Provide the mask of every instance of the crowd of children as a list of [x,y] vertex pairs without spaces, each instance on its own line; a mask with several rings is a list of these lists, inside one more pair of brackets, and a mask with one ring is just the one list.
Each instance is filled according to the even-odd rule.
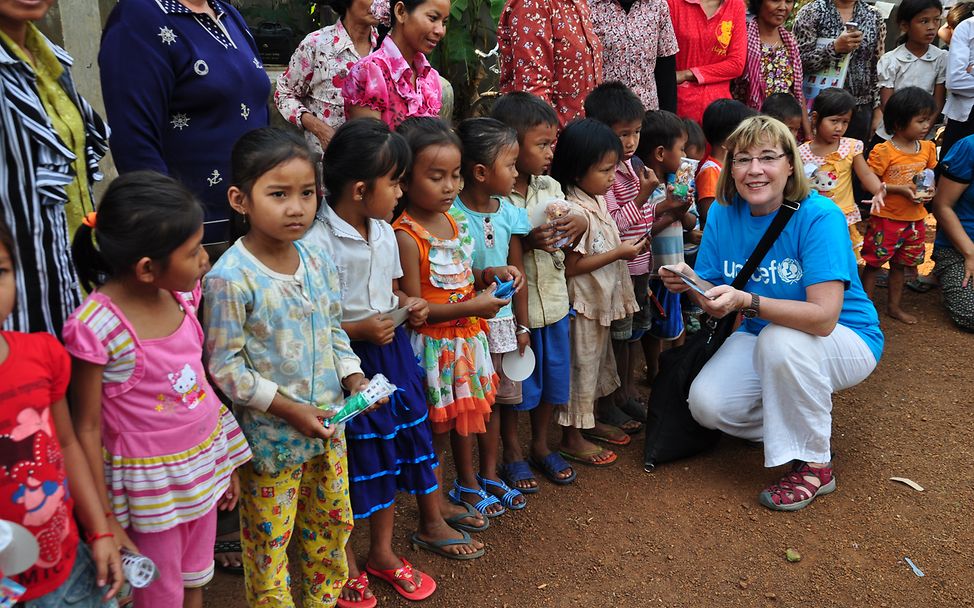
[[[545,101],[524,92],[501,96],[489,118],[465,119],[454,129],[437,118],[407,118],[394,132],[376,118],[353,119],[338,129],[325,151],[321,185],[306,141],[291,132],[267,128],[250,131],[234,146],[228,202],[242,218],[247,231],[209,268],[200,205],[174,180],[152,173],[133,173],[115,180],[75,237],[73,254],[88,297],[64,326],[63,347],[48,336],[0,333],[1,395],[24,401],[15,419],[4,420],[4,439],[26,447],[6,491],[13,502],[36,503],[30,529],[53,558],[16,577],[27,584],[24,601],[49,600],[71,575],[96,579],[88,606],[101,605],[122,583],[118,547],[150,557],[162,576],[133,594],[137,606],[202,606],[202,587],[212,578],[216,512],[239,505],[246,595],[250,605],[292,606],[292,592],[307,606],[375,606],[368,575],[387,582],[406,599],[421,600],[434,593],[438,582],[397,554],[393,543],[397,494],[414,494],[419,514],[412,545],[449,559],[474,560],[486,551],[473,536],[541,490],[535,471],[558,486],[574,482],[577,464],[605,467],[619,458],[608,446],[626,446],[648,417],[634,385],[640,355],[652,380],[661,348],[682,339],[695,312],[658,280],[661,265],[693,260],[724,165],[726,137],[754,111],[733,100],[717,100],[703,114],[701,126],[664,111],[645,112],[638,97],[618,81],[597,86],[585,103],[587,117],[558,130],[558,116]],[[917,322],[900,304],[906,270],[923,262],[926,209],[933,183],[914,178],[937,165],[934,144],[926,138],[944,101],[940,76],[918,87],[911,70],[884,70],[883,140],[872,145],[844,137],[856,100],[841,88],[822,91],[811,105],[812,136],[799,150],[817,190],[843,209],[870,294],[880,267],[889,262],[889,314],[905,323]],[[381,373],[399,390],[342,425],[329,423],[334,411]],[[933,0],[912,13],[901,11],[906,51],[927,62]],[[13,240],[0,226],[0,321],[10,313],[15,286]],[[803,109],[786,93],[768,97],[762,109],[799,134]],[[360,560],[348,542],[356,521],[369,521],[368,554]],[[691,166],[696,188],[678,193],[674,175]],[[530,444],[519,444],[520,412],[529,412]],[[556,451],[549,447],[551,420],[563,429]],[[862,205],[854,198],[854,179],[873,196]],[[300,564],[289,570],[287,547],[294,539]],[[510,371],[533,356],[533,370],[521,376]],[[75,517],[88,537],[80,543]]]

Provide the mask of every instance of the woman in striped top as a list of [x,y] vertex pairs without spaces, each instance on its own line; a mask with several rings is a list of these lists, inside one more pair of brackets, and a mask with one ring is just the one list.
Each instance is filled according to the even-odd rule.
[[202,364],[203,332],[196,316],[201,276],[210,268],[203,244],[203,209],[188,191],[172,179],[153,172],[135,172],[118,178],[105,193],[96,216],[90,213],[76,235],[73,250],[82,284],[92,293],[64,324],[64,342],[74,361],[73,403],[77,430],[96,481],[108,489],[100,494],[113,531],[119,542],[152,558],[162,577],[134,594],[136,605],[149,606],[202,605],[202,588],[212,577],[217,510],[233,509],[240,492],[235,470],[252,456],[238,425],[207,382]]

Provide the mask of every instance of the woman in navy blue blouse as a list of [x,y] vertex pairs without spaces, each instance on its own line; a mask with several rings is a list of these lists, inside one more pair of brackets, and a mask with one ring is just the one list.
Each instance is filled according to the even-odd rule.
[[239,12],[223,0],[120,0],[106,23],[99,58],[103,92],[109,123],[112,127],[111,148],[119,173],[149,169],[176,177],[200,198],[206,209],[205,244],[216,245],[228,242],[231,213],[226,194],[229,185],[230,151],[235,141],[245,132],[268,125],[269,82],[253,38]]

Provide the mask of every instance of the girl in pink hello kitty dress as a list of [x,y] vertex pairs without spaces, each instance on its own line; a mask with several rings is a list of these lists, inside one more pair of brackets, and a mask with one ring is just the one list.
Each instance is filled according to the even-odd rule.
[[137,606],[177,606],[202,604],[202,587],[212,579],[217,509],[232,509],[240,492],[234,469],[251,458],[250,449],[232,414],[223,406],[206,379],[202,360],[204,335],[197,317],[201,277],[210,266],[203,245],[202,207],[173,179],[151,172],[134,172],[118,178],[105,193],[95,218],[91,213],[76,235],[73,251],[78,273],[90,295],[64,325],[64,340],[75,370],[72,392],[74,423],[98,487],[116,539],[154,560],[161,577],[133,594]]

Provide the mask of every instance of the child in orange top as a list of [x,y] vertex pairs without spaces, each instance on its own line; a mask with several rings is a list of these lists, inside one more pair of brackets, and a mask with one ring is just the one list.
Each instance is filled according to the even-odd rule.
[[866,265],[863,272],[862,281],[867,294],[871,297],[876,274],[886,261],[890,264],[888,288],[888,315],[909,324],[917,323],[917,318],[901,309],[901,299],[906,267],[915,267],[923,262],[925,251],[925,219],[928,212],[923,205],[933,197],[933,187],[918,190],[915,178],[936,167],[936,148],[934,143],[925,139],[936,116],[936,103],[933,96],[919,87],[907,87],[893,94],[887,102],[883,117],[885,129],[893,135],[891,139],[878,145],[871,151],[868,163],[873,172],[882,178],[888,190],[885,206],[872,214],[868,222],[862,253]]
[[[495,298],[491,287],[478,294],[475,290],[475,277],[485,282],[514,278],[517,289],[524,279],[513,267],[472,268],[474,241],[470,235],[465,214],[453,207],[461,182],[461,144],[456,135],[440,119],[428,118],[409,118],[397,129],[406,139],[413,153],[413,165],[401,185],[404,192],[405,209],[393,224],[399,248],[403,274],[399,286],[409,297],[421,297],[429,303],[429,314],[425,324],[417,328],[410,341],[425,373],[427,403],[438,456],[445,449],[448,434],[452,434],[452,446],[457,478],[448,496],[457,504],[465,503],[488,517],[500,516],[506,510],[497,497],[481,489],[475,474],[472,458],[472,435],[484,433],[495,400],[499,380],[492,365],[486,335],[488,329],[485,319],[493,318],[511,300]],[[442,478],[442,467],[437,467],[437,477]]]

